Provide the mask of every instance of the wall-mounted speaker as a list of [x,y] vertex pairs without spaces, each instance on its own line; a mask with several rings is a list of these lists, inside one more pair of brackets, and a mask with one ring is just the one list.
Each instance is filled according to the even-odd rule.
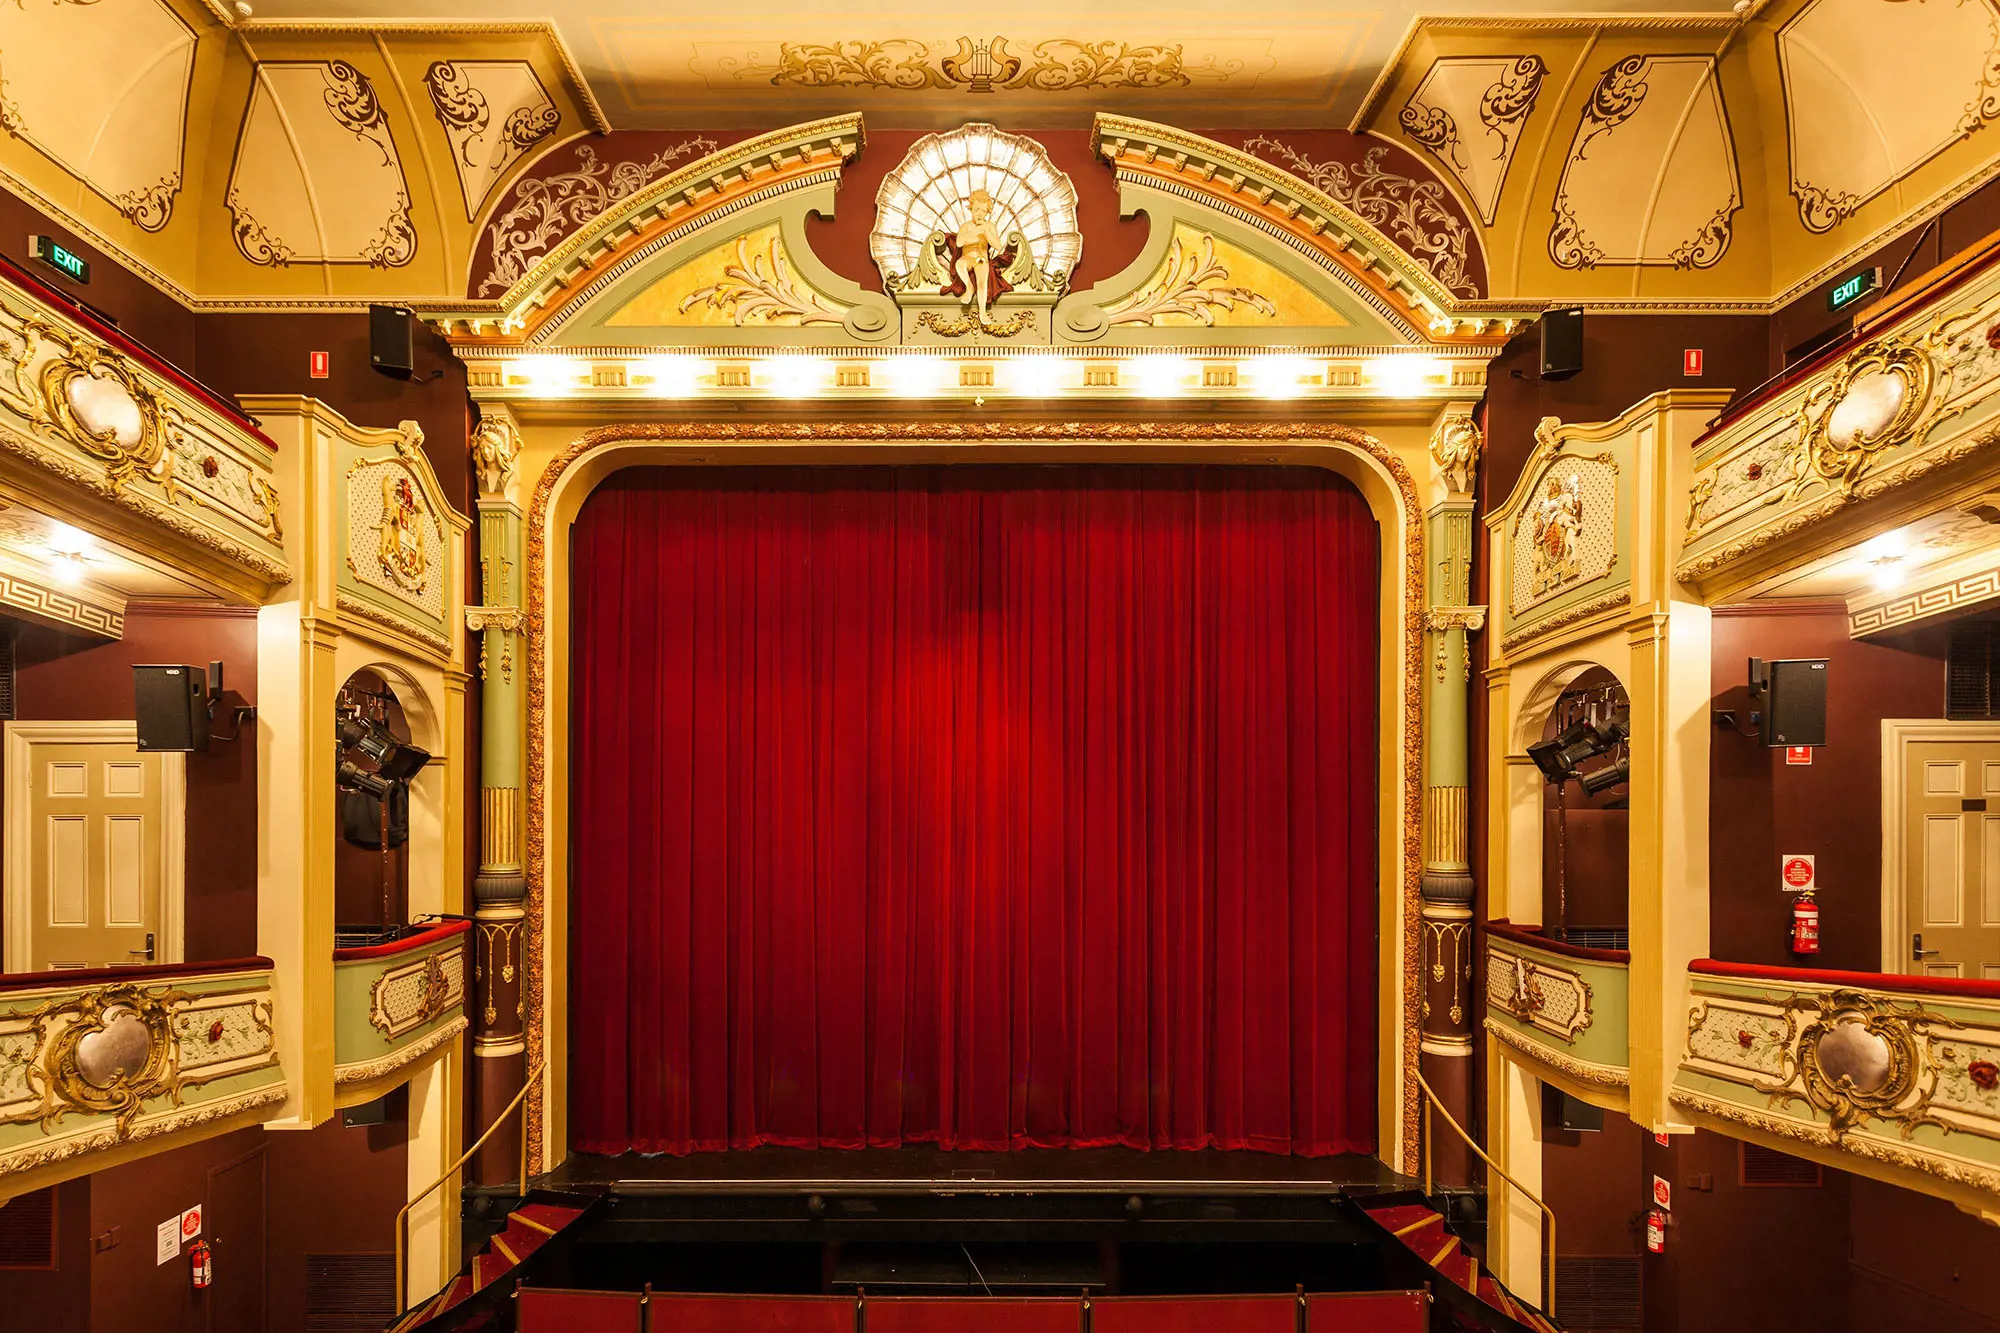
[[1828,659],[1789,659],[1767,660],[1751,658],[1749,662],[1749,685],[1753,700],[1761,710],[1760,729],[1762,743],[1768,747],[1802,746],[1817,747],[1826,745]]
[[134,665],[137,750],[181,752],[206,751],[209,747],[209,712],[205,669],[187,665]]
[[1583,369],[1583,309],[1579,308],[1545,310],[1539,322],[1541,360],[1540,375],[1544,380],[1562,380],[1573,376]]
[[411,308],[393,305],[374,304],[369,307],[371,364],[378,372],[408,379],[414,372],[414,317]]

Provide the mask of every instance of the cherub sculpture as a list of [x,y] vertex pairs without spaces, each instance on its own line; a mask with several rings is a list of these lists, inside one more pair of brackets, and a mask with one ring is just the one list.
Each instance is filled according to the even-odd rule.
[[953,271],[974,302],[978,320],[983,324],[987,321],[991,297],[993,255],[1004,247],[1005,241],[991,219],[993,201],[990,192],[976,188],[967,198],[969,215],[954,236],[957,253]]

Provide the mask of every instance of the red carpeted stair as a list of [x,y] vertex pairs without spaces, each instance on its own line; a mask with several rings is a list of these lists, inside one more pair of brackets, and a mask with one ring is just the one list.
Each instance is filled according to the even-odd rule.
[[391,1333],[414,1333],[422,1328],[438,1330],[481,1327],[486,1304],[472,1299],[502,1281],[516,1278],[537,1251],[574,1226],[597,1202],[593,1197],[536,1190],[508,1213],[505,1226],[438,1295],[408,1311],[391,1325]]
[[1443,1217],[1420,1198],[1405,1194],[1375,1202],[1363,1201],[1363,1212],[1380,1228],[1411,1251],[1442,1278],[1473,1297],[1512,1324],[1534,1333],[1560,1333],[1559,1327],[1533,1307],[1515,1297],[1481,1267],[1476,1257],[1466,1251],[1459,1236],[1450,1232]]

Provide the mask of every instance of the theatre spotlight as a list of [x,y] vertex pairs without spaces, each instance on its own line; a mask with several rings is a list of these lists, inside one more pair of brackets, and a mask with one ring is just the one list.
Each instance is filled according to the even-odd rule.
[[1598,724],[1584,719],[1573,723],[1552,739],[1528,747],[1527,753],[1549,783],[1558,784],[1578,777],[1577,764],[1605,753],[1629,736],[1628,713],[1622,709]]
[[1586,795],[1594,796],[1626,782],[1629,776],[1630,766],[1629,756],[1620,756],[1615,762],[1587,773],[1578,776],[1578,781]]
[[[428,751],[414,745],[398,741],[381,723],[371,719],[352,717],[340,720],[336,736],[343,749],[355,751],[375,765],[378,775],[387,783],[406,782],[424,767],[431,757]],[[348,769],[360,770],[349,761],[342,761],[343,783]]]
[[350,760],[341,759],[337,769],[337,782],[340,787],[363,792],[378,800],[385,800],[398,783],[380,773],[363,770]]

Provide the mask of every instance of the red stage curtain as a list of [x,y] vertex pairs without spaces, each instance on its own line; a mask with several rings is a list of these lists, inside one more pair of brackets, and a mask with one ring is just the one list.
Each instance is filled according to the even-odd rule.
[[1355,489],[1310,468],[963,467],[624,472],[593,494],[574,526],[572,1120],[575,1147],[592,1152],[879,1146],[1225,1148],[1316,1154],[1373,1150],[1377,528]]

